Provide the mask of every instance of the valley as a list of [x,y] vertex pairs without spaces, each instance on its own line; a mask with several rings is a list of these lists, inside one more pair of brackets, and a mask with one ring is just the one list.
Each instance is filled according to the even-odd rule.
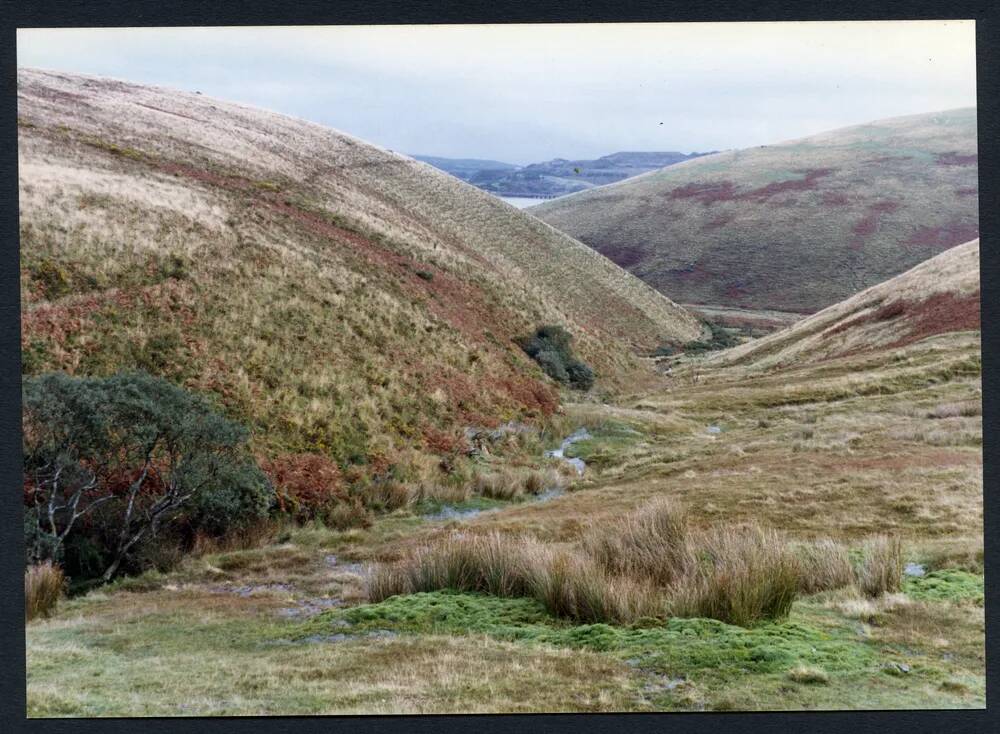
[[[977,205],[967,180],[975,171],[969,110],[881,123],[766,149],[706,155],[522,211],[430,165],[320,125],[207,96],[83,75],[22,69],[18,73],[26,595],[27,712],[30,717],[70,717],[984,708],[985,692],[982,375]],[[852,214],[817,223],[814,204],[838,193]],[[33,573],[51,582],[52,599],[31,607]],[[888,192],[871,159],[893,157]],[[847,255],[865,266],[844,271]]]
[[[563,495],[541,503],[515,500],[468,519],[430,519],[415,506],[401,507],[365,529],[290,528],[263,547],[205,554],[166,574],[150,572],[67,602],[53,618],[29,625],[29,712],[37,716],[598,711],[975,707],[984,703],[981,439],[978,337],[958,332],[888,352],[845,358],[761,376],[695,362],[674,368],[668,387],[613,404],[567,403],[560,429],[540,436],[540,446],[553,446],[575,426],[586,426],[596,438],[579,447],[588,469]],[[365,604],[365,584],[372,562],[402,558],[412,548],[455,534],[526,533],[549,544],[573,546],[585,529],[660,496],[681,500],[699,525],[753,518],[804,541],[830,536],[852,547],[872,532],[896,532],[904,539],[905,557],[925,574],[906,578],[901,592],[871,602],[840,589],[796,599],[788,619],[746,629],[708,620],[673,618],[666,627],[572,623],[549,615],[536,602],[442,591]]]

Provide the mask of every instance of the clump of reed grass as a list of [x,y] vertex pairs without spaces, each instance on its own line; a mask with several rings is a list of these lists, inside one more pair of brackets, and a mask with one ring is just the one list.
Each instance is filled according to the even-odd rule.
[[626,579],[612,579],[584,555],[566,549],[556,549],[532,538],[491,533],[487,535],[452,536],[436,544],[422,547],[401,563],[376,567],[369,581],[369,597],[376,602],[395,595],[444,589],[478,592],[504,597],[526,597],[538,599],[550,613],[584,622],[626,623],[662,612],[662,606],[654,590]]
[[863,544],[861,561],[856,572],[856,582],[859,590],[868,598],[876,598],[885,594],[899,592],[902,584],[903,570],[902,545],[899,538],[881,535],[868,538]]
[[853,567],[847,549],[841,544],[829,539],[822,539],[815,542],[801,545],[795,549],[800,568],[799,589],[803,594],[810,594],[847,587],[853,584],[855,579]]
[[796,558],[782,537],[774,531],[752,524],[713,529],[694,542],[693,553],[696,559],[696,565],[677,581],[671,593],[671,612],[676,615],[709,617],[740,626],[749,626],[760,621],[787,617],[799,589],[800,568]]
[[655,584],[666,587],[688,572],[693,564],[688,535],[688,522],[686,512],[670,500],[662,499],[653,501],[616,522],[597,528],[593,528],[583,537],[583,547],[590,556],[609,573],[646,579]]
[[50,562],[45,562],[40,564],[32,565],[26,569],[24,577],[25,611],[26,620],[30,621],[38,617],[47,617],[55,609],[64,589],[66,579],[61,569]]

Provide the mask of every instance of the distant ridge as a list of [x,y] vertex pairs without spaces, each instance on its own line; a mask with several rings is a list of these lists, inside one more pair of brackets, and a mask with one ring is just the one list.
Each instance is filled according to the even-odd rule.
[[593,159],[571,160],[560,158],[524,166],[472,159],[454,159],[426,156],[413,156],[497,196],[552,198],[612,183],[707,154],[696,153],[624,151]]
[[938,334],[980,329],[979,239],[953,248],[885,282],[872,287],[842,302],[829,307],[781,331],[722,352],[713,360],[720,365],[749,365],[758,368],[798,365],[853,354],[904,346]]
[[782,143],[702,157],[630,179],[532,207],[527,211],[584,242],[681,303],[799,312],[813,312],[895,275],[943,251],[978,236],[978,174],[976,109],[968,108],[883,120]]

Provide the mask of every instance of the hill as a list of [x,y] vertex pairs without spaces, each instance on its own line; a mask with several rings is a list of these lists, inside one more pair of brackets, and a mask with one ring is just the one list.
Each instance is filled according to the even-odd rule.
[[416,160],[427,163],[456,177],[467,181],[469,177],[481,171],[512,171],[521,168],[515,164],[483,159],[461,159],[420,155],[411,156]]
[[563,324],[574,337],[575,351],[595,368],[602,390],[645,379],[647,372],[632,352],[697,335],[701,327],[691,315],[583,244],[432,167],[315,124],[209,97],[97,78],[33,70],[18,71],[18,95],[23,369],[27,375],[53,370],[98,375],[138,367],[214,397],[232,416],[249,425],[262,451],[321,452],[348,463],[400,446],[437,446],[464,427],[551,413],[558,401],[558,390],[513,341],[543,323]]
[[979,243],[978,239],[948,250],[900,275],[819,312],[778,333],[726,350],[713,360],[718,366],[743,365],[759,368],[799,365],[862,353],[904,346],[935,335],[951,332],[980,330]]
[[414,156],[484,190],[501,196],[546,198],[560,196],[615,182],[706,154],[698,153],[687,154],[676,152],[619,152],[596,159],[569,160],[560,158],[521,167],[492,161],[483,161]]
[[893,276],[953,246],[978,237],[978,200],[976,110],[970,108],[890,119],[847,128],[771,146],[718,153],[528,209],[530,213],[586,243],[681,303],[811,313]]

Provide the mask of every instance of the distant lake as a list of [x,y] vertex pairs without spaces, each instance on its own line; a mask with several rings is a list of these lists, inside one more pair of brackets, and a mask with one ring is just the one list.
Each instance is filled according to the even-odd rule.
[[543,203],[549,199],[525,197],[498,197],[510,204],[520,209]]

